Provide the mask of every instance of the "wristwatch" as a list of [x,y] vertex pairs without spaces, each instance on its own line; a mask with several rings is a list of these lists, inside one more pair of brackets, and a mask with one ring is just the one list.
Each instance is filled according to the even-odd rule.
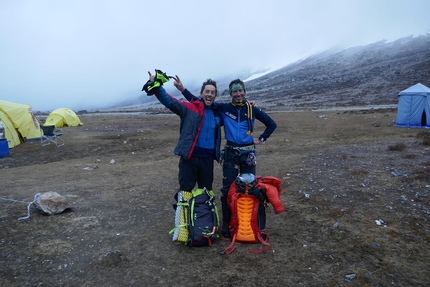
[[261,142],[265,142],[266,139],[263,137],[261,136],[257,139]]

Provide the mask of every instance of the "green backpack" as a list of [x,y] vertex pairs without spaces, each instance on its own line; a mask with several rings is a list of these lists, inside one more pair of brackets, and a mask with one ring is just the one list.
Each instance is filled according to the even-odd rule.
[[219,218],[217,206],[215,200],[214,191],[204,188],[191,191],[193,192],[181,191],[178,192],[178,197],[175,218],[175,227],[170,232],[173,236],[173,241],[179,242],[191,247],[211,246],[218,236],[217,232],[219,227]]

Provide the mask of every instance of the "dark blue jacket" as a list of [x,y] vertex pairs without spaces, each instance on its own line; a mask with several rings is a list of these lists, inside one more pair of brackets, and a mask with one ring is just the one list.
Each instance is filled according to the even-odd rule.
[[218,161],[220,157],[221,131],[220,127],[221,123],[221,118],[218,111],[215,106],[210,107],[206,107],[201,99],[194,99],[189,102],[181,101],[169,95],[162,86],[155,94],[159,101],[168,109],[179,116],[181,120],[180,127],[180,133],[177,145],[174,150],[174,154],[190,160],[191,156],[212,157]]
[[265,125],[266,128],[262,134],[258,135],[247,134],[249,129],[248,124],[248,113],[246,105],[239,107],[235,106],[231,103],[217,103],[217,106],[222,116],[227,144],[238,146],[252,145],[255,137],[262,137],[266,140],[273,133],[277,126],[274,120],[266,113],[259,108],[252,106],[252,117],[251,122],[253,128],[256,119]]

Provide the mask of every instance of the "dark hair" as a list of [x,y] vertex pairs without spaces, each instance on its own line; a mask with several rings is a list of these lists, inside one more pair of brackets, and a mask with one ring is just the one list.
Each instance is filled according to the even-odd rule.
[[206,85],[211,85],[215,87],[215,93],[217,96],[217,86],[216,81],[215,81],[211,79],[208,79],[204,82],[203,82],[200,93],[203,93],[204,90]]
[[246,90],[245,85],[243,81],[239,79],[234,79],[236,80],[231,81],[229,85],[229,90],[231,89],[232,85],[236,84],[240,84],[243,88],[245,92]]

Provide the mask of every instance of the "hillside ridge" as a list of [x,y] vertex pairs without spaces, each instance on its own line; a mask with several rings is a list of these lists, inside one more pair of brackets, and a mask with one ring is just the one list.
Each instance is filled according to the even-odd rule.
[[[392,107],[397,104],[397,96],[399,92],[417,83],[421,83],[430,86],[430,34],[415,37],[411,36],[402,38],[392,42],[382,41],[363,46],[358,46],[339,51],[327,50],[291,64],[270,73],[246,82],[247,98],[256,101],[260,107],[275,110],[288,111],[306,109],[348,109],[360,107],[371,107],[375,106]],[[157,100],[148,103],[146,96],[141,96],[139,100],[133,104],[128,101],[127,108],[123,105],[110,108],[109,111],[131,111],[165,109]],[[221,80],[217,80],[219,93],[216,101],[229,101],[228,82],[226,77]],[[245,73],[230,76],[229,79],[239,78],[244,79],[253,75]],[[171,95],[179,98],[183,98],[181,94],[174,90]],[[192,94],[198,95],[199,90],[191,89]]]
[[[317,54],[250,81],[246,83],[248,97],[257,101],[263,105],[280,105],[286,107],[339,106],[386,105],[396,104],[398,92],[418,83],[430,85],[430,34],[414,37],[405,37],[392,42],[381,41],[370,45],[350,48],[339,52]],[[228,98],[228,90],[221,92],[220,98]]]

